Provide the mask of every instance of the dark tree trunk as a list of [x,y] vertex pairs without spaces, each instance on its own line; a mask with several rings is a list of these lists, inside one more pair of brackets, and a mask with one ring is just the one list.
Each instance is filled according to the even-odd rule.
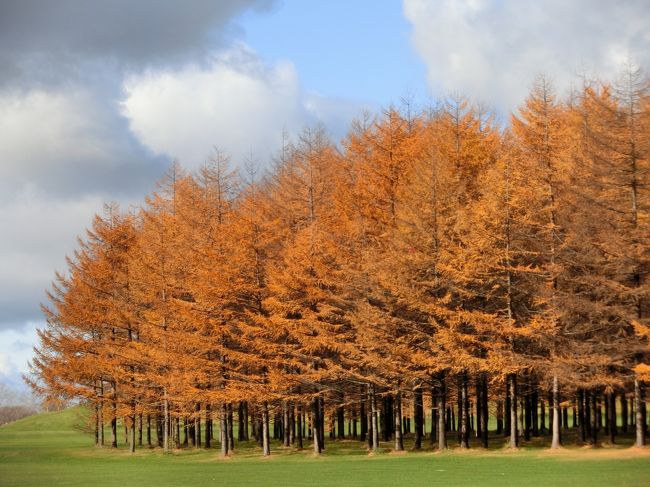
[[598,442],[598,437],[599,423],[597,401],[597,394],[594,390],[590,392],[591,404],[591,444],[596,446]]
[[143,446],[143,416],[141,412],[138,417],[138,446],[141,447]]
[[325,429],[325,409],[324,398],[321,396],[319,399],[320,404],[319,411],[319,421],[318,419],[319,429],[320,441],[319,443],[321,451],[325,449],[325,433],[324,435]]
[[227,429],[229,445],[229,450],[232,451],[234,450],[234,426],[233,409],[232,404],[228,404],[227,407],[228,414],[227,419]]
[[195,430],[196,438],[196,446],[201,448],[202,444],[201,423],[201,407],[200,403],[196,403],[196,412],[197,414],[195,420],[195,426],[196,432]]
[[532,414],[531,398],[530,389],[530,385],[526,385],[526,390],[524,394],[524,439],[528,442],[531,438]]
[[295,423],[295,406],[293,402],[289,402],[289,441],[290,445],[294,445],[295,443],[296,428]]
[[480,439],[482,436],[482,408],[483,404],[482,397],[482,376],[480,373],[475,380],[475,394],[476,404],[475,408],[476,414],[476,419],[475,428],[476,438]]
[[531,394],[531,409],[532,431],[532,437],[539,437],[540,435],[539,425],[538,408],[538,394],[537,383],[534,383],[532,387]]
[[584,411],[584,415],[585,419],[584,421],[585,425],[586,437],[592,438],[592,418],[590,396],[591,392],[587,390],[583,390]]
[[210,403],[206,403],[205,408],[205,448],[211,448],[212,432],[211,433],[212,426],[211,407]]
[[366,412],[366,404],[363,399],[360,403],[360,435],[359,439],[361,442],[365,442],[368,431],[368,418]]
[[[337,439],[345,439],[345,416],[344,407],[341,405],[337,407]],[[344,397],[340,399],[344,402]]]
[[539,416],[540,424],[540,433],[545,435],[546,431],[546,405],[544,400],[540,398],[539,405],[539,412],[540,418]]
[[469,439],[470,435],[469,426],[470,428],[469,419],[469,409],[468,386],[467,374],[465,371],[460,378],[460,404],[461,410],[459,411],[460,421],[460,447],[464,449],[469,448]]
[[114,413],[111,419],[111,447],[113,448],[117,448],[117,419]]
[[578,444],[583,445],[586,441],[586,418],[584,404],[584,398],[585,394],[583,389],[578,389],[577,394],[578,418],[579,425],[578,440]]
[[496,430],[496,434],[501,435],[504,433],[504,405],[503,401],[497,401],[497,407]]
[[415,426],[414,449],[418,450],[421,449],[422,443],[422,439],[424,435],[424,417],[423,398],[422,389],[418,386],[414,391],[414,420]]
[[146,417],[147,421],[147,428],[146,432],[147,442],[148,447],[152,447],[151,428],[151,417],[148,413]]
[[621,412],[621,429],[623,433],[628,433],[628,414],[629,416],[628,407],[628,402],[624,391],[620,394]]
[[481,411],[482,413],[479,422],[481,426],[481,444],[483,448],[488,448],[488,422],[489,418],[488,399],[488,383],[487,374],[481,374],[482,382],[481,386],[482,392],[481,396],[482,404]]
[[[433,446],[437,440],[437,431],[440,413],[438,407],[438,396],[437,387],[432,386],[431,391],[431,427],[429,439],[431,445]],[[443,426],[444,424],[444,418],[443,420]]]
[[617,419],[616,410],[616,402],[614,393],[609,393],[607,396],[609,405],[608,410],[609,436],[609,440],[610,444],[615,444],[615,439],[617,432],[616,417]]
[[506,437],[509,437],[511,433],[512,418],[511,411],[511,383],[510,376],[507,376],[505,386],[504,424],[504,430],[503,432]]
[[136,421],[135,406],[134,402],[131,407],[131,411],[132,413],[129,419],[131,425],[129,433],[130,433],[129,438],[129,450],[131,454],[135,453],[136,445]]

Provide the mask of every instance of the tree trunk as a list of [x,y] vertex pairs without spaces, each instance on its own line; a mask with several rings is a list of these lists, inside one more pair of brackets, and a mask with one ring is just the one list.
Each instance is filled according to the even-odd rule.
[[592,445],[596,446],[598,441],[598,432],[599,426],[597,406],[597,393],[594,391],[590,391],[591,405],[591,441]]
[[166,387],[163,393],[164,398],[163,401],[163,422],[163,448],[165,452],[170,452],[170,444],[169,440],[170,432],[169,417],[170,419],[169,410],[169,400],[168,402]]
[[211,407],[210,403],[206,403],[205,408],[205,448],[207,449],[211,448],[212,431],[212,426]]
[[421,449],[422,444],[422,440],[424,433],[424,426],[423,422],[424,418],[423,399],[422,389],[418,386],[414,391],[414,420],[415,426],[414,449],[418,450]]
[[536,382],[532,384],[532,389],[530,393],[531,416],[532,426],[532,437],[539,437],[540,435],[538,416],[538,401],[539,403],[537,383]]
[[481,376],[481,387],[482,391],[481,398],[482,402],[481,413],[482,411],[481,417],[479,421],[481,426],[481,444],[483,448],[488,448],[488,422],[489,418],[488,399],[488,383],[487,374],[483,373]]
[[586,427],[585,423],[586,421],[584,403],[584,398],[585,394],[583,389],[578,389],[577,394],[578,417],[579,427],[578,440],[578,444],[583,445],[586,441]]
[[289,444],[294,446],[295,442],[295,436],[296,432],[295,425],[295,406],[293,402],[289,402]]
[[552,390],[553,406],[553,422],[552,439],[551,448],[555,449],[559,448],[561,443],[560,436],[560,412],[559,389],[559,382],[556,374],[553,378]]
[[374,384],[369,384],[369,396],[371,407],[371,431],[369,436],[371,439],[371,447],[372,451],[377,451],[379,448],[379,435],[378,420],[377,401],[375,392],[375,388]]
[[445,416],[446,410],[446,386],[444,373],[440,375],[440,386],[438,391],[437,404],[439,414],[438,415],[438,448],[440,451],[447,449]]
[[463,450],[469,448],[469,438],[470,434],[469,427],[469,409],[468,386],[467,374],[465,371],[461,376],[461,382],[460,386],[461,399],[459,405],[461,409],[459,412],[460,420],[460,446]]
[[290,437],[289,430],[290,432],[289,423],[289,410],[287,401],[283,401],[282,406],[282,411],[283,415],[282,419],[283,425],[283,447],[290,447]]
[[229,447],[227,421],[227,407],[225,403],[221,407],[221,412],[219,420],[220,430],[220,439],[221,455],[224,457],[228,455],[229,451]]
[[608,410],[608,418],[609,440],[610,444],[615,444],[615,438],[617,433],[616,416],[616,406],[615,395],[612,391],[612,393],[607,394]]
[[518,448],[517,414],[517,383],[515,374],[510,374],[508,377],[509,383],[510,403],[509,420],[510,426],[509,430],[510,433],[509,448]]
[[319,407],[319,429],[320,439],[319,444],[321,452],[325,449],[325,410],[324,397],[321,396],[319,399],[320,406]]
[[143,417],[142,413],[140,413],[138,419],[138,446],[141,447],[143,446]]
[[312,424],[313,448],[314,454],[319,455],[321,452],[320,439],[320,411],[319,413],[320,406],[320,402],[318,397],[314,397],[312,407]]
[[303,448],[303,407],[302,403],[298,403],[297,408],[297,448],[302,451]]
[[643,401],[643,395],[642,386],[639,380],[635,377],[634,384],[634,406],[636,413],[636,430],[635,447],[641,447],[645,446],[646,427],[644,423],[642,403]]
[[366,412],[366,402],[362,399],[359,406],[360,410],[359,416],[360,426],[360,435],[359,439],[362,443],[366,441],[366,437],[368,430],[368,420]]
[[148,413],[146,417],[147,421],[147,428],[146,432],[147,442],[148,447],[152,448],[151,429],[151,417]]
[[[337,439],[345,439],[345,413],[344,408],[341,404],[340,406],[338,406],[336,411],[337,417]],[[344,401],[344,398],[341,398],[341,401]]]
[[629,416],[627,397],[626,399],[625,391],[623,391],[620,396],[621,410],[621,429],[623,433],[628,433],[628,414]]
[[129,450],[131,454],[135,453],[136,445],[136,418],[137,420],[136,411],[136,406],[134,400],[131,404],[131,415],[129,418],[131,425],[130,429],[130,433]]
[[269,420],[268,403],[264,402],[262,410],[262,429],[263,451],[263,456],[270,456],[270,445],[269,424]]
[[511,385],[510,374],[506,378],[505,391],[505,395],[504,418],[505,422],[504,427],[504,434],[506,437],[510,436],[511,432],[512,419],[511,410]]
[[504,405],[503,401],[498,400],[496,404],[497,404],[497,416],[496,421],[497,425],[496,428],[496,432],[498,435],[502,435],[504,430]]
[[395,396],[394,411],[394,418],[395,440],[395,451],[404,451],[402,432],[402,411],[401,396],[401,392],[398,391]]
[[227,406],[227,413],[228,411],[227,420],[227,431],[228,435],[229,451],[233,452],[234,448],[234,425],[233,410],[232,405],[230,402]]
[[113,448],[117,448],[117,419],[114,414],[114,410],[113,412],[113,416],[111,420],[111,447]]

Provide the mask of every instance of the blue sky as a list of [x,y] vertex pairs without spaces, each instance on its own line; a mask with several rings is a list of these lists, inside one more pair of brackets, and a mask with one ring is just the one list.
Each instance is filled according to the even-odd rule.
[[0,190],[0,382],[18,387],[43,320],[39,307],[56,270],[65,271],[65,260],[104,201],[117,201],[126,207],[139,204],[174,158],[190,169],[200,166],[216,146],[230,154],[235,167],[250,153],[263,166],[280,146],[284,128],[294,135],[306,125],[324,124],[335,141],[343,137],[352,118],[365,109],[375,112],[407,96],[420,106],[450,94],[465,94],[493,109],[502,120],[523,101],[534,77],[542,72],[553,80],[560,96],[565,95],[579,72],[612,80],[628,58],[650,70],[650,3],[646,0],[544,0],[334,0],[187,0],[35,1],[3,0],[0,4],[0,154],[3,167]]
[[426,98],[429,92],[426,81],[426,66],[412,47],[410,39],[412,27],[404,16],[402,3],[398,1],[374,1],[366,0],[321,2],[312,0],[302,1],[293,0],[282,2],[268,14],[248,12],[241,21],[245,41],[267,60],[288,59],[295,65],[305,89],[316,92],[324,96],[363,101],[374,106],[387,105],[405,95],[412,94],[420,98]]

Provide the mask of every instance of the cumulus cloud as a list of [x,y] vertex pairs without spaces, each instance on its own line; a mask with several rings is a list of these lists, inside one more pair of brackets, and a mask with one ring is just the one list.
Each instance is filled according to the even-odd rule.
[[[235,163],[239,163],[252,153],[262,163],[281,143],[283,130],[296,133],[303,125],[318,121],[329,122],[337,132],[341,121],[326,109],[322,98],[302,92],[294,66],[288,61],[267,65],[249,48],[242,44],[216,55],[208,65],[191,64],[179,70],[151,70],[143,74],[130,77],[124,84],[125,97],[122,103],[122,113],[128,118],[130,128],[140,141],[154,152],[178,159],[188,167],[196,167],[204,162],[215,146],[231,154]],[[346,106],[345,114],[352,105],[339,100],[337,106]]]
[[99,100],[96,94],[79,87],[64,92],[60,91],[33,90],[26,92],[13,91],[0,94],[0,158],[3,162],[3,178],[0,182],[2,190],[1,201],[28,186],[35,186],[52,196],[64,196],[69,199],[75,195],[101,192],[115,197],[141,190],[145,184],[151,184],[151,180],[159,173],[161,164],[143,149],[131,135],[114,106]]
[[560,91],[566,89],[579,73],[585,71],[589,74],[612,78],[629,57],[646,67],[650,61],[650,6],[646,0],[631,0],[624,2],[613,2],[609,0],[550,0],[542,2],[535,0],[404,0],[404,14],[413,25],[412,42],[427,66],[429,86],[434,93],[459,92],[478,98],[502,111],[510,111],[524,99],[534,77],[542,73],[551,77]]

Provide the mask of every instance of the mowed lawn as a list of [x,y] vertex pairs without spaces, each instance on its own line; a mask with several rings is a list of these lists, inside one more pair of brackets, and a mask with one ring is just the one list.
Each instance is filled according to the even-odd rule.
[[650,450],[632,449],[625,445],[613,448],[586,449],[568,448],[556,453],[542,448],[527,448],[514,452],[500,449],[500,444],[488,451],[473,450],[466,452],[453,450],[443,453],[428,451],[393,454],[387,449],[383,452],[369,457],[358,441],[326,441],[326,453],[315,459],[309,450],[299,452],[284,449],[275,443],[271,457],[265,459],[252,441],[239,447],[232,458],[220,459],[218,450],[184,450],[171,455],[163,455],[159,449],[144,449],[131,456],[125,449],[115,450],[94,448],[91,434],[82,432],[82,410],[77,408],[54,413],[45,413],[0,427],[0,486],[121,486],[237,486],[244,485],[277,486],[307,485],[318,486],[382,486],[386,485],[427,486],[572,486],[650,486]]

